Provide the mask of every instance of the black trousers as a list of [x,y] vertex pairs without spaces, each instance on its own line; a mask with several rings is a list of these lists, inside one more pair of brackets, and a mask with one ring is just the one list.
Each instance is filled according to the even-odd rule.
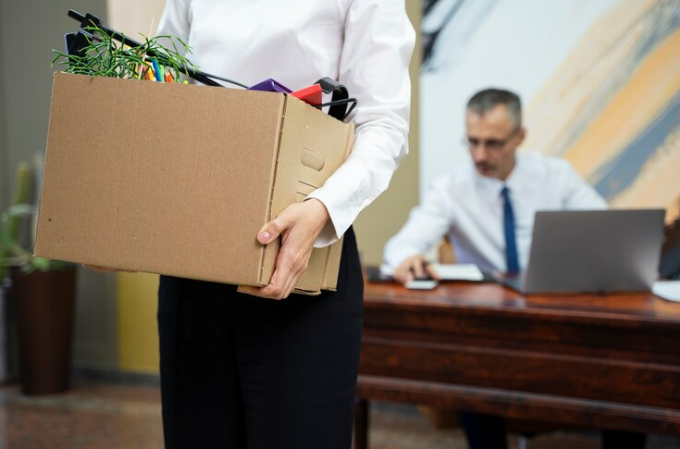
[[351,445],[354,401],[361,340],[363,284],[354,234],[350,228],[345,237],[337,292],[325,292],[316,297],[293,295],[282,301],[258,298],[237,293],[235,286],[162,276],[160,284],[158,317],[160,338],[162,410],[166,449],[200,448],[297,449],[348,449]]
[[[498,416],[467,412],[461,412],[459,415],[459,421],[465,432],[468,443],[469,449],[508,449],[505,427],[503,418]],[[646,435],[634,432],[607,430],[602,430],[602,449],[644,449],[646,442]]]

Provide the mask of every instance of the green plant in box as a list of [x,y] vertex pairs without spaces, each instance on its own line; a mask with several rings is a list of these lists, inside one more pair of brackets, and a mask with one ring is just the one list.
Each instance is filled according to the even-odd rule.
[[[130,47],[125,44],[125,38],[119,43],[97,26],[91,26],[84,29],[94,37],[87,39],[88,44],[79,49],[81,55],[68,54],[54,50],[57,55],[51,63],[58,62],[65,67],[65,72],[90,76],[98,76],[122,78],[142,78],[144,74],[152,65],[152,61],[156,62],[163,70],[172,72],[174,82],[181,82],[182,69],[198,69],[183,54],[191,54],[191,47],[175,36],[166,35],[149,38],[145,36],[142,45],[138,47]],[[149,53],[154,55],[153,58],[147,57]],[[167,43],[171,48],[162,44]]]

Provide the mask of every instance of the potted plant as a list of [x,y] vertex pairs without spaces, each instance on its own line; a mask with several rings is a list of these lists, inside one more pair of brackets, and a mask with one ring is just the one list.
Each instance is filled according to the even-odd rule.
[[[36,207],[29,202],[33,174],[28,164],[22,162],[17,169],[17,184],[13,204],[0,217],[0,279],[10,278],[12,304],[15,311],[18,346],[20,379],[23,393],[31,395],[57,393],[67,390],[70,384],[70,377],[76,272],[74,266],[47,259],[34,257],[31,252],[34,238]],[[38,175],[34,179],[40,179],[42,163],[38,162],[33,165]],[[22,228],[28,230],[27,245],[22,245]]]
[[23,162],[18,165],[16,173],[16,186],[14,190],[11,205],[7,210],[0,213],[0,381],[6,381],[15,377],[17,372],[16,347],[16,329],[10,293],[10,287],[11,283],[8,275],[10,266],[20,264],[20,259],[12,249],[18,240],[20,232],[20,216],[26,209],[30,193],[30,171],[27,163]]

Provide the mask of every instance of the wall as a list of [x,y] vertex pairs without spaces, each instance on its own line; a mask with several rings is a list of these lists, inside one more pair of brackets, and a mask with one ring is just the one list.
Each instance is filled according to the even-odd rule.
[[421,80],[421,193],[432,179],[455,164],[469,161],[468,153],[460,143],[464,133],[463,118],[465,102],[476,90],[490,86],[507,87],[523,97],[528,138],[522,148],[565,157],[615,207],[666,207],[668,222],[680,212],[680,107],[680,0],[572,0],[568,2],[547,2],[540,0],[480,0],[473,2],[452,2],[445,0],[429,0],[422,28],[428,47]]
[[140,33],[149,36],[154,36],[165,4],[165,0],[146,0],[142,2],[129,0],[107,0],[107,10],[110,26],[136,40],[141,40]]
[[0,210],[3,210],[8,205],[10,197],[10,175],[11,171],[9,163],[9,156],[7,134],[7,103],[5,95],[4,71],[5,61],[5,46],[8,41],[3,32],[4,28],[4,18],[7,13],[3,13],[4,4],[5,0],[0,1],[0,72],[3,76],[0,79]]
[[[9,199],[14,168],[18,161],[30,159],[34,155],[44,153],[48,121],[52,71],[50,64],[54,56],[52,49],[63,50],[63,34],[77,29],[78,24],[67,16],[68,8],[94,13],[105,19],[105,0],[34,0],[28,1],[0,0],[0,109],[0,205],[6,205]],[[81,367],[94,367],[117,368],[117,347],[115,305],[115,278],[86,272],[79,272],[74,351],[75,365]]]

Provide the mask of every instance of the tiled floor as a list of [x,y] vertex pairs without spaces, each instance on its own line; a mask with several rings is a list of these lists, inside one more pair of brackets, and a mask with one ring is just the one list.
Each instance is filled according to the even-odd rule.
[[160,397],[157,386],[76,381],[69,393],[50,396],[30,397],[22,395],[16,386],[0,388],[0,449],[124,449],[162,449],[162,430],[160,416]]
[[[22,395],[16,385],[7,385],[0,387],[0,449],[162,449],[162,433],[158,387],[155,381],[140,382],[94,381],[77,380],[69,393],[53,396],[29,397]],[[377,403],[371,407],[371,449],[462,449],[466,447],[459,430],[437,430],[412,406]],[[533,439],[532,449],[595,449],[599,447],[597,432],[566,432],[541,435]],[[680,438],[664,436],[651,436],[647,449],[663,449],[680,448]],[[511,436],[512,447],[516,447],[516,437]]]

